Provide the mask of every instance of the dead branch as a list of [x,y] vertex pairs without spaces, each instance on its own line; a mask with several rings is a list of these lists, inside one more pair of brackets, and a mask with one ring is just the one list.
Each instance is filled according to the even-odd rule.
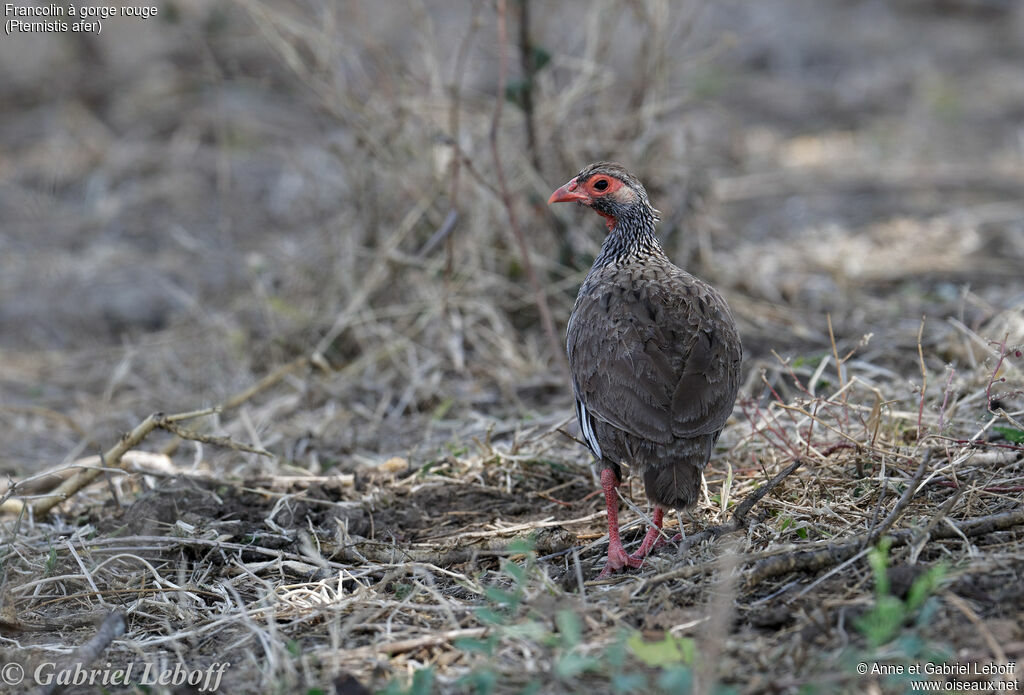
[[[35,516],[45,516],[57,505],[75,494],[100,476],[102,469],[91,468],[80,471],[57,487],[53,493],[42,497],[30,505],[22,500],[10,500],[4,505],[12,503],[22,506],[30,506]],[[106,451],[102,458],[106,466],[118,466],[125,453],[139,444],[156,428],[158,420],[164,417],[162,413],[155,413],[150,415],[112,447]],[[207,414],[207,411],[198,411],[202,414]]]
[[880,525],[869,533],[865,541],[865,546],[875,544],[881,536],[887,532],[902,514],[904,510],[918,490],[921,482],[927,470],[932,454],[932,449],[930,448],[925,451],[919,466],[900,499]]
[[306,367],[310,361],[310,356],[302,356],[281,366],[265,376],[248,388],[229,397],[220,407],[221,411],[231,410],[243,404],[259,393],[276,384],[290,374]]
[[544,330],[548,338],[553,356],[562,369],[566,370],[566,359],[561,343],[556,334],[546,295],[534,269],[524,234],[519,222],[505,176],[498,144],[498,135],[503,106],[507,72],[507,0],[498,0],[499,69],[497,91],[490,131],[490,144],[495,164],[496,174],[503,204],[506,210],[512,232],[520,252],[524,271],[528,278],[535,300]]
[[[175,423],[220,412],[220,407],[206,409],[171,415],[156,413],[150,415],[101,456],[102,467],[81,469],[71,477],[61,483],[52,493],[40,496],[30,502],[24,499],[5,500],[0,510],[7,512],[19,513],[28,506],[36,516],[45,516],[57,505],[71,497],[94,481],[107,469],[121,466],[124,456],[138,445],[155,429],[164,429],[177,433],[195,434],[178,428]],[[264,450],[238,444],[226,438],[208,438],[200,441],[227,445],[233,448],[272,455]],[[9,495],[14,494],[17,490],[16,484],[8,491]]]
[[[861,535],[848,542],[813,550],[796,550],[767,558],[757,563],[747,577],[747,585],[752,586],[774,576],[799,571],[813,572],[845,561],[857,553],[874,533]],[[963,536],[976,537],[1024,524],[1024,508],[1013,511],[953,523],[949,526],[938,526],[928,533],[928,540],[941,540]],[[918,538],[922,530],[912,528],[900,530],[887,535],[892,541],[892,547],[907,545]]]
[[373,653],[382,653],[391,655],[413,651],[424,648],[445,645],[458,639],[469,638],[479,638],[486,634],[487,628],[467,628],[446,631],[440,634],[429,635],[364,647],[352,651],[352,653],[368,652]]
[[724,524],[710,527],[687,537],[680,546],[678,555],[683,556],[695,545],[742,529],[745,523],[747,515],[752,507],[756,504],[773,489],[803,464],[802,459],[797,459],[785,469],[781,471],[766,484],[757,489],[746,497],[735,509],[731,520]]
[[181,439],[195,441],[234,450],[257,454],[262,456],[273,457],[272,453],[263,448],[250,445],[235,441],[229,437],[202,434],[179,426],[170,421],[163,419],[157,423],[157,427],[174,434]]
[[[78,665],[85,667],[98,659],[104,650],[116,639],[126,633],[127,626],[124,611],[114,610],[107,615],[92,638],[73,652],[64,662],[65,668],[69,668]],[[40,690],[41,695],[49,695],[63,691],[67,686],[59,683],[59,679],[56,679]]]

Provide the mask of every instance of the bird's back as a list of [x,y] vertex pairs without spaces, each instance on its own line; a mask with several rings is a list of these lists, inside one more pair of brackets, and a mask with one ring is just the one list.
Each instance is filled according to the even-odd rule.
[[621,477],[619,463],[631,464],[644,479],[647,495],[654,503],[673,508],[684,508],[695,502],[702,470],[733,407],[739,385],[741,350],[739,335],[726,302],[712,287],[675,266],[658,249],[639,258],[618,259],[613,263],[595,263],[582,286],[569,322],[567,346],[581,429],[595,455]]

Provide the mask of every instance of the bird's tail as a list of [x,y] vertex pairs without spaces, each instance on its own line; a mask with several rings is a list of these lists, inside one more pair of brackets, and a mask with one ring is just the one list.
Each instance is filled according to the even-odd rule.
[[675,461],[668,465],[647,468],[643,474],[646,494],[649,500],[663,508],[684,509],[691,507],[697,500],[701,486],[701,477],[702,467],[695,462],[683,461]]

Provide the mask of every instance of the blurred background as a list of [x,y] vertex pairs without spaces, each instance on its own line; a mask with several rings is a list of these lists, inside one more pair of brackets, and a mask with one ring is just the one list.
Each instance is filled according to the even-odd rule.
[[[1024,4],[1010,0],[736,0],[508,0],[503,23],[496,1],[175,0],[157,3],[157,17],[105,19],[102,34],[19,34],[0,37],[0,411],[0,472],[16,475],[103,448],[153,410],[172,412],[218,403],[290,360],[319,351],[332,371],[299,375],[222,427],[310,472],[395,455],[425,458],[447,442],[489,429],[506,436],[523,421],[560,421],[572,414],[560,349],[546,337],[528,269],[533,268],[560,342],[575,293],[604,236],[600,218],[571,206],[546,207],[548,194],[595,159],[617,159],[640,176],[663,215],[661,235],[674,262],[720,287],[737,315],[746,349],[747,397],[760,394],[759,364],[831,353],[828,315],[841,353],[856,346],[879,380],[903,389],[916,374],[921,316],[932,367],[982,361],[991,353],[986,340],[1024,339]],[[228,451],[227,467],[265,465]],[[530,253],[526,264],[516,240],[517,227]]]

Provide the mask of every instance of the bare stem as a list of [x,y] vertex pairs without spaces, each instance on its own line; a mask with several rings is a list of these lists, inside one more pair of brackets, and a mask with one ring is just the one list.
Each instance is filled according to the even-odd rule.
[[554,356],[564,371],[566,367],[566,358],[556,333],[547,300],[530,258],[529,250],[513,204],[505,176],[498,144],[498,134],[502,114],[507,73],[507,0],[498,0],[499,69],[497,91],[489,138],[495,165],[500,194],[522,259],[524,269],[533,292],[544,330],[547,336]]

